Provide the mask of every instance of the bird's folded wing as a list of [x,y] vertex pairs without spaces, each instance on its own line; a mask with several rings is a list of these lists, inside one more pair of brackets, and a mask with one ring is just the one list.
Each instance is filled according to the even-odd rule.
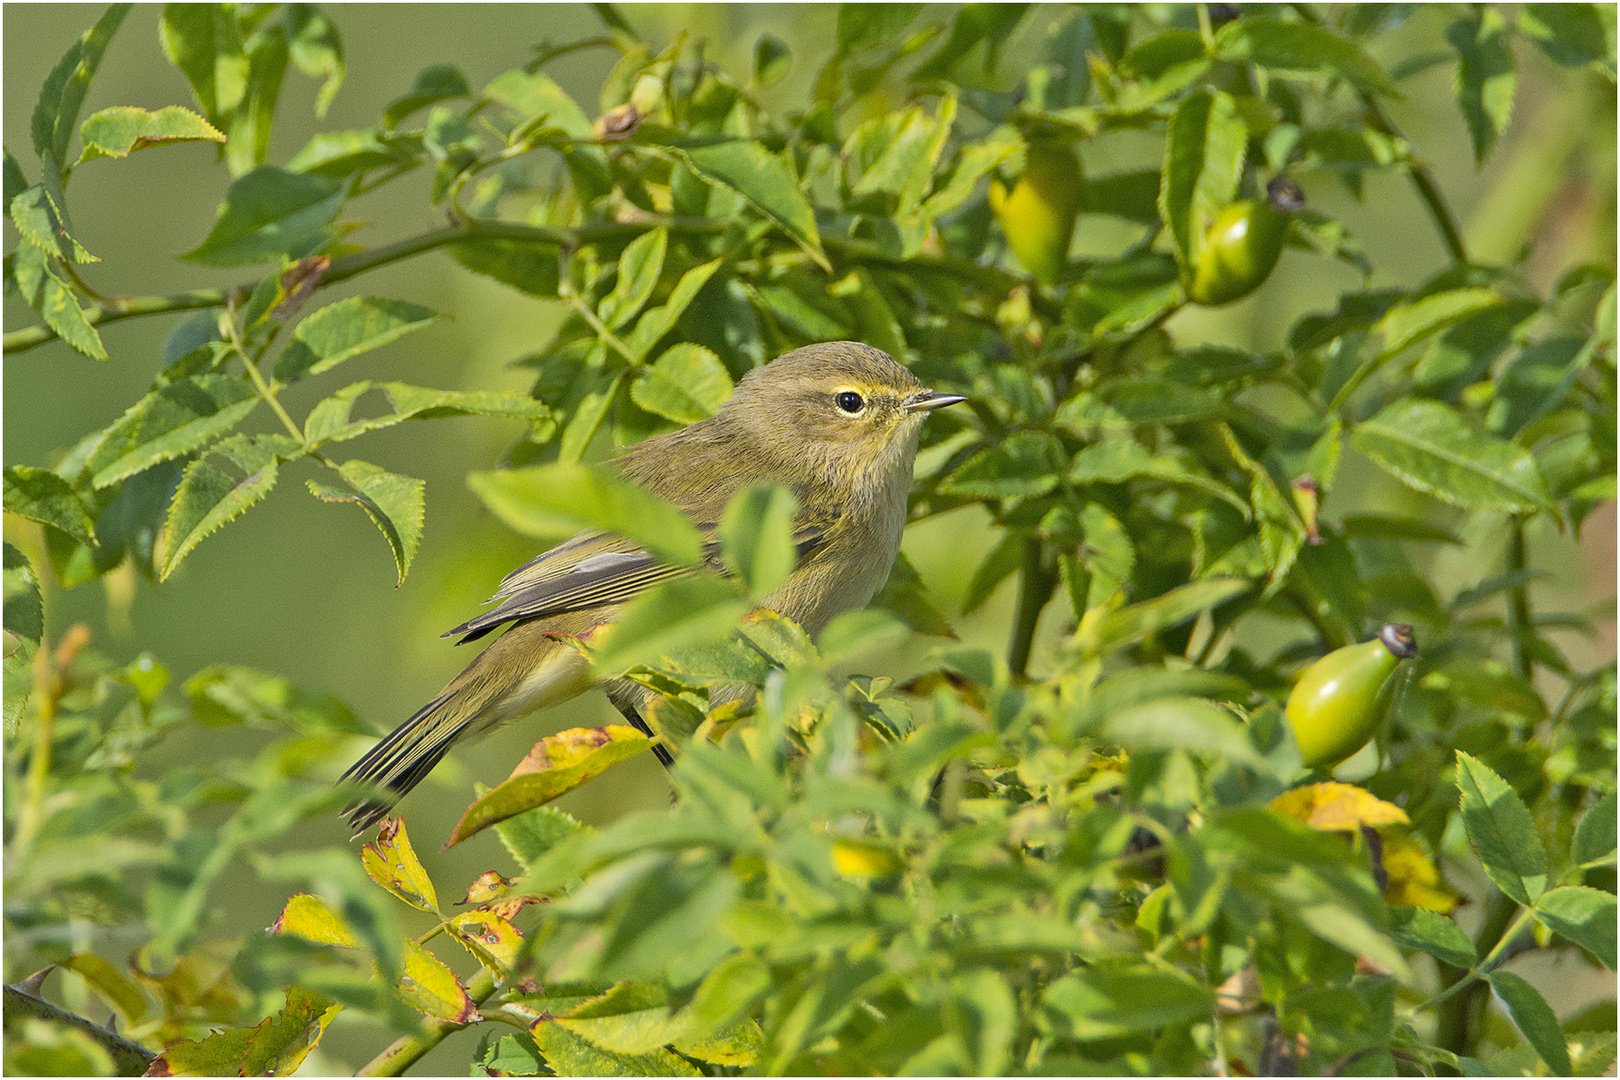
[[[465,635],[460,644],[479,639],[505,623],[548,617],[581,610],[623,603],[660,581],[695,572],[702,566],[721,570],[717,541],[711,540],[704,545],[704,564],[688,566],[669,565],[625,539],[599,534],[584,534],[566,541],[512,572],[501,583],[491,600],[502,603],[452,629],[442,636]],[[818,525],[802,525],[794,535],[800,561],[809,557],[820,544],[824,532]]]

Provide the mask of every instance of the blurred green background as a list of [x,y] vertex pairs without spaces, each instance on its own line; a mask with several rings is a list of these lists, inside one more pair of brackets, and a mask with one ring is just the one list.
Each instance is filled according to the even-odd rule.
[[[182,680],[212,662],[249,664],[337,694],[381,733],[437,692],[472,656],[437,635],[473,612],[507,570],[535,554],[534,543],[493,520],[464,485],[466,472],[490,467],[520,431],[519,423],[463,417],[369,434],[366,458],[427,482],[427,531],[409,579],[396,590],[393,563],[378,531],[360,512],[315,501],[300,483],[315,468],[296,464],[264,506],[209,540],[171,581],[154,588],[125,567],[102,584],[46,593],[50,637],[84,621],[97,648],[122,661],[149,649]],[[1592,74],[1562,71],[1533,50],[1521,50],[1517,114],[1484,168],[1478,170],[1450,89],[1455,65],[1440,62],[1405,80],[1391,117],[1432,166],[1478,260],[1510,262],[1525,252],[1525,274],[1541,290],[1571,266],[1615,252],[1615,105],[1613,89]],[[596,36],[601,24],[583,5],[329,5],[344,40],[348,77],[324,123],[313,118],[316,83],[290,71],[282,95],[270,161],[285,163],[317,129],[366,128],[427,64],[457,63],[475,87],[529,59],[533,45]],[[75,174],[71,207],[80,240],[104,261],[82,271],[89,285],[108,294],[150,294],[237,283],[245,273],[192,266],[172,258],[201,241],[228,180],[210,145],[192,144],[95,163]],[[448,389],[529,389],[529,372],[510,363],[544,344],[560,320],[559,308],[475,276],[437,252],[332,289],[323,302],[361,292],[418,301],[454,317],[349,364],[348,379],[385,378]],[[84,434],[108,424],[147,388],[177,317],[125,321],[102,330],[112,363],[97,364],[57,342],[4,362],[4,462],[47,466]],[[793,49],[791,76],[768,92],[773,104],[798,104],[832,45],[835,6],[624,5],[625,17],[657,44],[683,31],[706,41],[713,62],[742,74],[761,33],[769,30]],[[488,866],[488,848],[435,851],[465,803],[471,780],[498,782],[541,734],[617,718],[603,698],[594,694],[455,754],[405,806],[429,870],[440,880],[466,880]],[[1446,267],[1447,258],[1404,174],[1372,172],[1360,201],[1320,173],[1306,191],[1311,204],[1346,223],[1389,285],[1414,286]],[[1186,309],[1166,327],[1182,346],[1206,340],[1261,350],[1279,348],[1292,321],[1360,284],[1350,268],[1292,249],[1264,289],[1227,309]],[[1603,620],[1600,638],[1561,641],[1578,668],[1614,653],[1614,505],[1592,514],[1578,537],[1544,528],[1532,533],[1533,559],[1556,570],[1537,585],[1536,607],[1584,610]],[[3,12],[5,144],[23,150],[38,86],[99,9],[77,5],[6,5]],[[188,87],[158,48],[158,7],[140,5],[129,15],[93,85],[84,113],[113,104],[191,104]],[[990,535],[976,507],[910,529],[904,546],[945,612],[954,616]],[[669,789],[652,757],[644,755],[605,784],[587,785],[561,804],[589,823],[666,803]],[[352,239],[376,245],[436,226],[424,174],[411,176],[353,204],[368,223]],[[1326,515],[1402,506],[1451,525],[1464,516],[1399,487],[1349,454]],[[1116,132],[1079,147],[1089,175],[1157,165],[1153,140]],[[1379,43],[1385,66],[1443,49],[1444,12],[1424,8]],[[593,48],[559,59],[547,69],[594,116],[599,85],[617,54]],[[984,608],[957,622],[964,640],[1001,649],[1013,606],[1010,579]],[[1429,570],[1443,596],[1496,570],[1440,549]],[[1113,222],[1081,216],[1076,254],[1114,253],[1135,237]],[[256,889],[237,912],[243,929],[274,919],[282,893]],[[917,644],[861,664],[868,673],[904,676],[926,647]],[[1052,604],[1041,624],[1035,659],[1073,625],[1066,605]],[[314,379],[284,395],[295,416],[329,388]],[[1016,41],[1006,49],[1000,74],[1008,88],[1022,80]],[[35,322],[18,297],[6,298],[6,330]],[[304,843],[342,842],[345,832],[335,818]],[[34,552],[28,525],[7,519],[7,537]],[[1252,651],[1281,648],[1256,616]],[[210,746],[161,746],[174,759],[210,753]],[[223,749],[241,730],[210,732]]]

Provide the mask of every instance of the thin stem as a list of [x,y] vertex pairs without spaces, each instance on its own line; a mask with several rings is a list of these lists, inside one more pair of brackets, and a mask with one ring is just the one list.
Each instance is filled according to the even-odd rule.
[[[1485,959],[1464,972],[1444,966],[1443,971],[1455,972],[1447,986],[1435,997],[1407,1011],[1405,1015],[1409,1019],[1422,1009],[1439,1006],[1436,1029],[1436,1043],[1454,1053],[1472,1056],[1479,1037],[1486,999],[1482,977],[1503,958],[1504,951],[1518,934],[1529,915],[1528,911],[1521,912],[1515,901],[1499,893],[1493,899],[1485,921],[1476,940],[1476,953],[1485,950]],[[1517,913],[1519,922],[1513,922]]]
[[19,814],[17,830],[13,840],[13,849],[21,854],[28,850],[42,820],[42,807],[52,754],[52,736],[56,710],[58,685],[47,641],[42,638],[33,659],[33,695],[36,702],[36,735],[24,788],[23,802]]
[[[608,222],[572,227],[541,226],[499,221],[470,220],[334,260],[318,288],[325,288],[379,267],[469,239],[504,239],[562,245],[641,233],[654,226],[684,232],[721,232],[728,223],[704,218],[655,218],[633,223]],[[89,325],[98,326],[130,318],[223,306],[231,302],[240,302],[251,294],[255,281],[228,288],[201,290],[167,295],[117,298],[83,310]],[[2,340],[5,355],[24,352],[58,338],[57,332],[44,324],[6,333]]]
[[1014,676],[1023,676],[1026,672],[1034,635],[1040,614],[1050,599],[1055,586],[1055,577],[1044,564],[1042,539],[1031,536],[1024,540],[1019,590],[1013,630],[1008,649],[1008,666]]
[[[401,1037],[357,1072],[356,1076],[399,1076],[450,1035],[466,1026],[441,1020],[424,1020],[422,1034]],[[496,990],[495,977],[488,967],[483,967],[468,981],[467,990],[475,1005],[482,1005]]]
[[604,324],[583,300],[569,282],[561,281],[558,287],[558,295],[569,304],[601,339],[617,351],[633,366],[638,362],[638,358],[627,345]]
[[84,1034],[105,1049],[112,1058],[118,1075],[129,1076],[143,1076],[157,1056],[145,1048],[92,1021],[62,1009],[14,985],[4,985],[4,1008],[8,1023],[15,1017],[27,1016],[74,1029]]
[[[1522,580],[1509,589],[1507,594],[1508,622],[1513,669],[1523,678],[1529,680],[1533,675],[1533,661],[1527,647],[1527,638],[1532,632],[1531,614],[1528,593],[1528,584]],[[1524,517],[1515,515],[1511,522],[1507,558],[1509,573],[1525,571],[1527,565],[1527,556]]]
[[1283,593],[1317,632],[1325,650],[1330,651],[1352,643],[1351,639],[1344,630],[1326,619],[1318,610],[1311,600],[1294,582],[1291,576],[1288,583],[1284,586]]
[[230,312],[221,321],[231,345],[243,361],[245,370],[257,393],[272,409],[295,440],[302,446],[307,445],[303,432],[292,419],[264,379],[258,368],[256,358],[248,355],[235,323],[234,312]]
[[[1434,221],[1454,265],[1465,265],[1469,262],[1465,245],[1455,219],[1427,167],[1414,160],[1408,159],[1406,169],[1419,196]],[[1373,93],[1357,90],[1367,114],[1369,127],[1381,134],[1404,139],[1385,113]],[[1292,3],[1291,7],[1305,21],[1319,26],[1323,24],[1322,18],[1305,3]]]
[[1473,967],[1463,972],[1456,981],[1430,998],[1406,1010],[1409,1018],[1422,1011],[1437,1007],[1468,987],[1476,980],[1485,976],[1501,961],[1502,955],[1510,946],[1533,916],[1529,908],[1520,908],[1516,917],[1488,954]]

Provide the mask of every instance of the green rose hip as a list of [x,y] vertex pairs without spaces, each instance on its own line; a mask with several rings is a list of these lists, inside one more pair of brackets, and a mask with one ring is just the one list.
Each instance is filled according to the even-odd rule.
[[1385,623],[1376,639],[1332,651],[1307,667],[1287,700],[1286,713],[1308,767],[1329,769],[1353,755],[1371,739],[1383,715],[1378,707],[1381,690],[1400,662],[1418,655],[1411,626]]

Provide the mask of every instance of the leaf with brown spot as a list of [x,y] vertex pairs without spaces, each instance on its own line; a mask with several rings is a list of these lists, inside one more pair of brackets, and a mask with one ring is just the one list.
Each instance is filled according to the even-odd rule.
[[448,921],[447,926],[451,933],[484,964],[509,973],[517,961],[523,939],[521,933],[506,918],[481,910],[476,910],[458,915]]
[[480,875],[467,890],[466,898],[460,904],[482,904],[504,897],[513,883],[512,879],[505,878],[496,871],[490,870]]
[[469,1024],[482,1019],[475,1003],[450,968],[432,954],[412,941],[405,941],[404,972],[398,985],[401,996],[406,1003],[424,1014],[457,1024]]
[[376,843],[365,847],[361,857],[362,865],[372,880],[408,904],[421,910],[438,913],[436,894],[431,881],[414,852],[401,818],[389,818],[380,825]]
[[553,800],[623,760],[646,748],[650,741],[645,735],[626,725],[612,725],[605,728],[573,728],[543,739],[526,755],[507,780],[475,801],[460,820],[446,846],[454,846],[488,827]]

